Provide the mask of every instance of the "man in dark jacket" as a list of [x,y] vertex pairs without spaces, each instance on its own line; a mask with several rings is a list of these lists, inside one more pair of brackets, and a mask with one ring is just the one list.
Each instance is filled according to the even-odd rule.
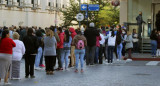
[[139,12],[139,14],[136,18],[138,26],[139,26],[138,33],[138,38],[140,39],[141,38],[142,28],[142,24],[146,22],[144,22],[142,16],[142,12]]
[[160,31],[160,10],[156,15],[156,25],[157,31]]
[[96,46],[96,37],[100,35],[98,32],[99,31],[95,28],[94,23],[90,23],[89,27],[90,25],[90,28],[86,29],[84,33],[85,36],[87,40],[86,54],[86,64],[89,65],[93,65],[94,61],[95,52]]

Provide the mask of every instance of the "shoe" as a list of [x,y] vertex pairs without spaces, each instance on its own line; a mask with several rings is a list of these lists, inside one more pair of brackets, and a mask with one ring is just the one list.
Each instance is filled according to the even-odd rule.
[[131,59],[127,59],[126,62],[131,62],[133,60]]
[[54,72],[52,71],[49,72],[50,75],[54,75]]
[[30,78],[35,78],[35,76],[33,75],[31,75]]
[[78,73],[78,69],[76,69],[75,72]]
[[7,82],[5,82],[4,85],[11,85],[11,83]]
[[35,67],[35,70],[41,70],[41,68],[39,67]]
[[25,76],[25,78],[28,78],[30,76]]
[[42,67],[46,67],[45,66],[44,64],[42,64],[38,66]]
[[105,61],[107,62],[109,60],[106,59]]
[[118,58],[117,61],[120,61]]
[[84,72],[82,68],[81,71],[82,74]]
[[49,75],[51,73],[48,71],[46,71],[46,74]]

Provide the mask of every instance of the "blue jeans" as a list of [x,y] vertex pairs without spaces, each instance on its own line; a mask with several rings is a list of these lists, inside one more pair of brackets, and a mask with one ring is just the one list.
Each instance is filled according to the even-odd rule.
[[96,63],[98,63],[99,51],[99,47],[96,47],[95,54],[94,63],[98,64]]
[[62,68],[63,68],[64,60],[65,58],[65,69],[67,69],[69,64],[68,58],[70,53],[70,50],[62,50],[61,57]]
[[157,41],[155,40],[151,40],[151,44],[152,50],[151,52],[152,56],[156,56],[157,45]]
[[38,52],[36,56],[35,63],[35,67],[39,67],[41,56],[42,58],[42,47],[39,47],[38,50]]
[[113,61],[113,54],[115,46],[108,46],[108,62],[109,64],[111,60],[111,64]]
[[84,60],[85,50],[86,49],[78,50],[80,49],[75,49],[75,53],[76,61],[76,69],[78,69],[79,60],[80,58],[81,65],[81,69],[83,69]]
[[122,55],[122,50],[123,46],[122,43],[118,45],[117,46],[117,51],[118,59],[121,59]]

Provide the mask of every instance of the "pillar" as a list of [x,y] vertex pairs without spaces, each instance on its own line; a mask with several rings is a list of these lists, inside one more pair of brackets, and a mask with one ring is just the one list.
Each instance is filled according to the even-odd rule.
[[128,12],[128,0],[121,0],[120,3],[120,24],[124,24],[122,23],[127,22]]

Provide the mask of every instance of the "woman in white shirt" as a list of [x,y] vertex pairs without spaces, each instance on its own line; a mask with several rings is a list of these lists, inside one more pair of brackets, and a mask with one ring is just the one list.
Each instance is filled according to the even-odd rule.
[[21,36],[16,32],[14,32],[13,35],[13,40],[16,44],[17,46],[14,48],[13,49],[12,65],[12,77],[10,78],[15,79],[20,79],[20,62],[22,58],[25,53],[25,48],[23,42],[19,40],[19,36]]
[[113,59],[113,54],[115,46],[116,40],[116,34],[115,36],[114,31],[112,31],[111,34],[111,36],[109,36],[108,41],[108,63],[111,63],[112,65]]

